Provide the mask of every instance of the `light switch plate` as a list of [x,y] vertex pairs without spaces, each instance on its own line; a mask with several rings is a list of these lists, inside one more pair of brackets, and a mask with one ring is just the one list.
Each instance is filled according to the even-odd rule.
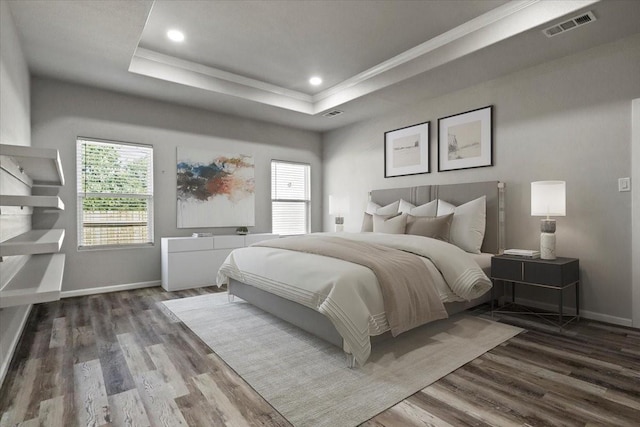
[[630,187],[630,180],[629,176],[624,178],[619,178],[618,182],[618,186],[619,192],[629,192],[631,188]]

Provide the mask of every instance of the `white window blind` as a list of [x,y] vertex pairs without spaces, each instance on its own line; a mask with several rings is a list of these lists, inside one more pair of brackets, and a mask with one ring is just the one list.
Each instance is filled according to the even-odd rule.
[[272,160],[271,166],[272,212],[272,232],[281,235],[292,235],[309,233],[310,229],[310,165],[306,164],[288,162]]
[[154,239],[153,226],[153,150],[152,146],[78,138],[77,144],[78,248],[90,248],[153,244]]

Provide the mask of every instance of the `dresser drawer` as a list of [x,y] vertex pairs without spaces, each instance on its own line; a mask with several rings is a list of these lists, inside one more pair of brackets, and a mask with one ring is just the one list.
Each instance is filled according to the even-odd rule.
[[241,235],[218,235],[213,237],[214,241],[214,249],[228,249],[241,248],[245,246],[245,237]]
[[564,286],[579,280],[579,260],[571,258],[559,258],[555,260],[525,260],[501,256],[492,258],[492,277],[499,280],[514,281],[525,283],[540,284],[551,286]]
[[194,237],[179,237],[177,238],[163,238],[161,243],[166,245],[166,250],[171,253],[180,252],[205,251],[214,249],[213,238],[211,237],[202,237],[198,238]]

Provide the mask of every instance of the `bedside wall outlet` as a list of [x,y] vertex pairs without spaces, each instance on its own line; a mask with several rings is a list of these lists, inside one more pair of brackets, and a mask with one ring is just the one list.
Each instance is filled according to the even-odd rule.
[[618,188],[619,192],[629,192],[631,189],[631,185],[629,176],[624,178],[619,178],[618,181]]

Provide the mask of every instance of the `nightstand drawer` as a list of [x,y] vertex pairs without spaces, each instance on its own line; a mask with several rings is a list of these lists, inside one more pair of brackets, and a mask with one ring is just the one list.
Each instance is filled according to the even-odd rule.
[[551,286],[562,286],[570,284],[579,280],[579,260],[571,258],[559,258],[555,260],[523,259],[503,256],[492,257],[492,277],[499,280],[514,281],[525,283],[539,284]]
[[492,259],[491,274],[494,279],[512,281],[522,281],[524,277],[524,264],[521,260],[517,260],[494,257]]

